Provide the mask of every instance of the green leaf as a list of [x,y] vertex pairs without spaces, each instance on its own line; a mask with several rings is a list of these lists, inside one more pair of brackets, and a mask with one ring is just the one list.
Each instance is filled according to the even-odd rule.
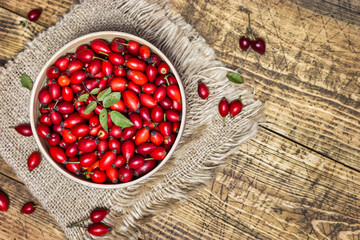
[[88,99],[89,95],[90,94],[83,94],[79,96],[77,101],[82,102],[82,101],[86,101]]
[[133,123],[127,118],[123,115],[117,111],[111,111],[110,116],[113,123],[118,126],[123,128],[133,126]]
[[100,88],[94,88],[91,92],[91,94],[98,94],[100,90]]
[[90,114],[96,107],[97,106],[97,102],[95,101],[91,101],[93,102],[90,102],[84,111],[84,114]]
[[99,115],[99,120],[102,127],[107,133],[108,131],[108,116],[107,111],[104,107],[104,109],[102,109]]
[[107,108],[113,105],[118,102],[119,102],[119,101],[121,97],[121,96],[120,92],[114,92],[105,97],[104,101],[103,99],[103,104],[104,108]]
[[111,93],[111,89],[110,87],[106,89],[99,93],[97,97],[98,101],[103,101],[105,97]]
[[33,82],[30,77],[26,74],[22,74],[21,77],[21,85],[24,87],[30,89],[28,90],[32,90],[33,84]]
[[232,82],[234,83],[241,84],[243,83],[243,79],[240,74],[230,72],[230,73],[227,74],[227,78]]

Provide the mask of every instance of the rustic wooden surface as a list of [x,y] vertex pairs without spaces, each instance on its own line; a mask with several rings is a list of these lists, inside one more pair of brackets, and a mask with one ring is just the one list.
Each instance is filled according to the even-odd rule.
[[[172,0],[176,11],[182,14],[199,32],[216,51],[218,58],[232,67],[240,67],[245,80],[256,82],[256,96],[267,103],[265,117],[267,124],[263,124],[255,138],[242,145],[239,151],[229,159],[229,164],[219,172],[211,184],[190,197],[189,201],[180,203],[172,212],[155,217],[153,221],[143,226],[143,239],[342,239],[360,239],[360,57],[360,1],[352,0],[297,0],[285,1],[277,0],[241,1],[203,0]],[[0,0],[0,65],[4,64],[24,48],[26,41],[31,40],[36,33],[54,24],[57,18],[69,9],[73,1]],[[54,220],[40,207],[34,215],[24,217],[18,213],[22,203],[33,199],[25,187],[6,163],[0,158],[0,187],[11,196],[12,204],[8,213],[1,213],[0,239],[66,239]],[[253,52],[243,53],[239,51],[237,42],[247,23],[247,15],[238,8],[246,8],[252,12],[252,26],[255,32],[265,39],[268,48],[264,57]],[[24,20],[29,10],[38,7],[44,8],[44,12],[39,21],[25,28],[19,26],[20,21]]]

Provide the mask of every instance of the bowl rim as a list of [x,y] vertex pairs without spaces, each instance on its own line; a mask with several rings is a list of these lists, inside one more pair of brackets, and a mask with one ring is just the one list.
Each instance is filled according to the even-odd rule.
[[[148,178],[158,171],[171,157],[178,145],[182,136],[185,127],[186,119],[186,101],[185,90],[179,75],[172,63],[162,52],[162,51],[146,40],[135,35],[123,32],[115,31],[103,31],[99,32],[96,32],[84,35],[73,40],[63,46],[47,61],[38,74],[35,81],[31,92],[30,105],[30,122],[32,131],[36,142],[41,152],[53,167],[68,178],[80,184],[90,187],[106,189],[117,189],[132,186]],[[135,180],[125,183],[96,183],[76,177],[71,173],[59,166],[61,164],[52,159],[52,158],[41,142],[40,138],[37,133],[36,128],[37,119],[34,111],[38,111],[39,104],[38,103],[38,93],[44,82],[46,72],[47,68],[54,64],[59,57],[64,55],[68,52],[73,51],[79,46],[84,43],[88,43],[92,40],[97,38],[104,39],[108,38],[112,39],[118,37],[128,40],[133,40],[138,42],[143,45],[147,45],[151,50],[161,57],[161,59],[169,65],[171,71],[178,81],[179,88],[181,93],[182,107],[181,122],[178,134],[172,147],[163,160],[153,169],[148,173]]]

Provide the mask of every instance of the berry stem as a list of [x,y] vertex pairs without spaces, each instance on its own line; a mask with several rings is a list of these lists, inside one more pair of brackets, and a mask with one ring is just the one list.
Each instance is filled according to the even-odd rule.
[[250,12],[248,12],[248,32],[251,33],[252,31],[251,32],[250,19]]
[[226,120],[225,122],[225,117],[223,117],[223,126],[225,126]]
[[108,54],[104,52],[100,51],[98,51],[99,53],[104,55],[107,56],[108,56]]
[[96,97],[92,94],[91,93],[87,88],[84,82],[82,82],[82,83],[84,87],[84,88],[88,94],[90,94],[97,103],[103,107],[105,107],[96,99],[98,98],[94,98]]
[[147,161],[150,160],[154,160],[154,158],[146,158],[143,160]]
[[93,59],[98,59],[103,61],[108,62],[108,61],[102,58],[94,56]]
[[167,76],[163,77],[165,78],[167,85],[171,85],[170,84],[168,80]]

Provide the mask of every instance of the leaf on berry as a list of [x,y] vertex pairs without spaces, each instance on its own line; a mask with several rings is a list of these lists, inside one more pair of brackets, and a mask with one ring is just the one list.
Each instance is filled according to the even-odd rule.
[[111,89],[110,87],[104,90],[98,94],[97,99],[99,101],[103,101],[105,97],[111,93]]
[[82,94],[82,96],[81,94],[77,100],[78,101],[80,102],[85,101],[88,99],[89,95],[90,94]]
[[93,102],[90,102],[84,111],[84,114],[90,114],[96,107],[97,106],[97,102],[95,101],[91,101]]
[[99,115],[99,120],[102,127],[107,133],[108,131],[108,116],[107,111],[104,107],[104,109],[102,109]]
[[30,89],[28,90],[32,90],[33,84],[33,83],[30,77],[26,74],[22,74],[21,77],[21,85],[24,87]]
[[111,111],[110,116],[113,123],[118,126],[123,128],[133,126],[133,123],[127,118],[119,112],[117,111]]
[[115,104],[120,101],[121,96],[120,92],[114,92],[110,94],[104,98],[103,103],[104,108],[107,108]]
[[91,94],[98,94],[100,90],[100,88],[94,88],[91,92]]
[[230,72],[230,73],[227,74],[227,78],[230,79],[228,80],[234,83],[241,84],[243,83],[243,79],[240,74]]

